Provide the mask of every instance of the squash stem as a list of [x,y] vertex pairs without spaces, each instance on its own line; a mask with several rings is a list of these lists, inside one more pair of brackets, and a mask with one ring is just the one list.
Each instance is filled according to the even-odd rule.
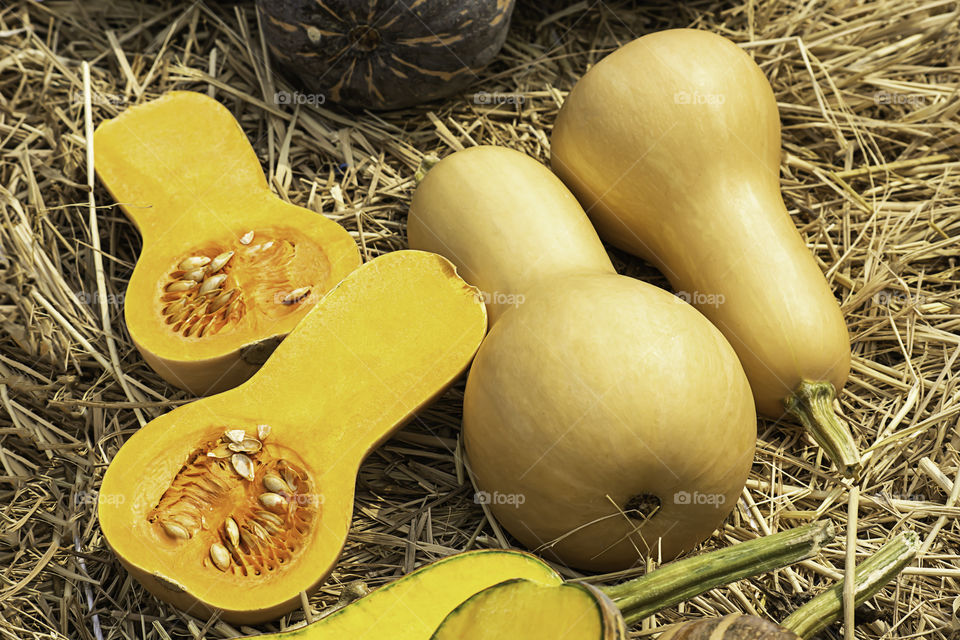
[[832,383],[825,381],[802,381],[794,391],[784,402],[786,411],[800,421],[808,432],[820,446],[845,477],[852,478],[860,473],[860,454],[847,425],[840,421],[833,411],[833,402],[836,396],[836,391]]
[[670,563],[641,577],[616,585],[602,588],[622,612],[628,626],[658,611],[703,593],[713,588],[741,579],[774,570],[816,555],[823,544],[835,537],[832,522],[824,521],[799,527],[783,532],[734,545],[724,549]]
[[[912,531],[905,531],[886,544],[875,554],[857,566],[854,583],[855,605],[858,606],[877,593],[903,570],[914,558],[920,546],[919,536]],[[814,598],[796,610],[782,622],[781,626],[807,640],[840,618],[843,610],[843,582],[840,582]]]

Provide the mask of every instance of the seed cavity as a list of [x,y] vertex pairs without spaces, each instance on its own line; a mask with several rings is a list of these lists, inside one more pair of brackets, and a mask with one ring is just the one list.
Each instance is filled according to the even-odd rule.
[[[298,306],[318,281],[325,278],[324,255],[320,249],[309,242],[298,243],[287,239],[269,240],[269,231],[250,230],[223,242],[197,248],[177,258],[164,277],[160,296],[163,322],[175,333],[193,339],[215,336],[243,322],[252,313],[269,321],[297,312],[306,306]],[[317,280],[304,282],[304,264],[311,266],[307,278]],[[256,234],[263,243],[252,244]]]
[[[211,570],[238,576],[255,576],[282,569],[304,547],[303,542],[319,516],[320,505],[313,497],[309,476],[286,456],[297,456],[277,443],[267,450],[259,439],[248,434],[250,430],[226,428],[191,454],[147,518],[158,530],[158,534],[177,544],[185,545],[182,553],[189,554],[193,544],[203,549],[202,564]],[[255,453],[231,453],[229,460],[218,456],[232,445],[255,449]],[[284,477],[303,488],[301,492],[294,491]],[[268,485],[280,488],[281,492],[263,491]]]

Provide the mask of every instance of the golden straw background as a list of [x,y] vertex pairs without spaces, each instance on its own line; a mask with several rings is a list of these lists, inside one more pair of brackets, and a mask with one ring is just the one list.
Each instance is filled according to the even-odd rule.
[[[221,638],[291,627],[428,562],[461,550],[512,544],[474,499],[458,445],[462,383],[369,458],[359,474],[353,531],[336,571],[300,611],[255,629],[199,620],[155,600],[130,578],[106,547],[96,522],[96,492],[108,461],[140,423],[191,399],[149,371],[131,345],[123,324],[122,295],[140,248],[140,237],[98,182],[94,190],[97,237],[91,228],[83,103],[91,98],[93,124],[173,88],[209,92],[231,109],[254,144],[273,187],[282,197],[340,222],[355,236],[366,258],[405,247],[405,215],[421,160],[480,143],[507,145],[547,161],[551,126],[568,89],[587,68],[619,45],[653,30],[685,26],[713,30],[741,44],[762,67],[776,91],[783,127],[782,187],[788,208],[843,306],[853,344],[853,372],[838,401],[868,456],[859,502],[856,557],[861,560],[906,526],[927,541],[924,557],[862,610],[862,637],[960,638],[960,530],[957,525],[960,316],[957,255],[960,236],[960,126],[960,10],[956,2],[936,1],[557,2],[519,0],[510,36],[499,58],[461,95],[401,112],[349,114],[325,106],[275,104],[274,93],[296,89],[270,68],[251,2],[13,2],[0,5],[0,624],[0,638]],[[843,572],[848,492],[795,424],[761,421],[757,463],[735,512],[705,549],[829,517],[838,525],[838,539],[813,561],[714,591],[654,617],[633,632],[642,637],[683,618],[741,611],[780,619]],[[621,272],[667,286],[653,268],[614,251]],[[514,99],[493,103],[477,92],[511,94]],[[90,91],[84,90],[81,62],[90,63]],[[98,279],[94,255],[99,245],[104,269]],[[106,324],[96,301],[104,292]]]

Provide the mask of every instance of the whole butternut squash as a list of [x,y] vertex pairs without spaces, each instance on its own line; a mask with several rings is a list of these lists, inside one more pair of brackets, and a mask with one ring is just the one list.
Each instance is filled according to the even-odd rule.
[[524,544],[576,567],[594,570],[624,569],[640,561],[646,552],[672,558],[708,537],[733,507],[749,472],[756,440],[755,413],[747,380],[731,346],[700,313],[663,290],[615,273],[600,241],[574,197],[546,167],[519,152],[497,147],[479,147],[457,152],[431,169],[414,194],[407,228],[411,246],[442,253],[457,265],[464,279],[483,290],[494,323],[473,364],[465,391],[463,433],[467,456],[478,486],[499,521]]
[[736,349],[751,384],[759,413],[776,419],[788,410],[800,419],[844,475],[854,475],[860,460],[850,432],[833,415],[832,400],[847,378],[850,366],[849,334],[835,298],[785,209],[778,183],[780,129],[775,97],[762,71],[745,52],[725,38],[705,31],[678,29],[650,34],[631,42],[599,62],[577,83],[562,107],[552,137],[552,168],[579,198],[603,240],[654,263],[675,287],[719,328]]

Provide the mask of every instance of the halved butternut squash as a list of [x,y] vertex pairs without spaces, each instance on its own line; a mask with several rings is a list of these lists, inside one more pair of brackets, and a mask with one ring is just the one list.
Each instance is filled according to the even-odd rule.
[[392,640],[426,640],[453,609],[473,595],[502,581],[521,578],[535,584],[561,585],[564,580],[549,565],[532,555],[519,551],[500,549],[485,549],[456,554],[424,566],[317,621],[304,627],[281,633],[258,636],[258,640],[340,640],[346,638],[388,638]]
[[301,592],[317,586],[333,567],[346,538],[351,516],[356,472],[363,458],[418,410],[445,389],[468,365],[486,330],[485,310],[475,291],[458,277],[452,265],[439,255],[402,250],[379,257],[350,274],[315,307],[252,378],[235,389],[184,405],[154,420],[131,437],[116,454],[103,479],[98,512],[105,539],[129,571],[155,596],[200,616],[219,608],[231,622],[256,623],[284,614],[296,606]]
[[130,109],[99,126],[94,134],[95,168],[101,180],[143,236],[143,246],[124,299],[125,318],[131,338],[148,364],[170,383],[198,395],[225,390],[242,382],[257,370],[278,342],[304,317],[322,295],[361,263],[356,244],[346,230],[318,213],[284,202],[270,191],[255,152],[232,114],[215,100],[197,92],[176,91]]

